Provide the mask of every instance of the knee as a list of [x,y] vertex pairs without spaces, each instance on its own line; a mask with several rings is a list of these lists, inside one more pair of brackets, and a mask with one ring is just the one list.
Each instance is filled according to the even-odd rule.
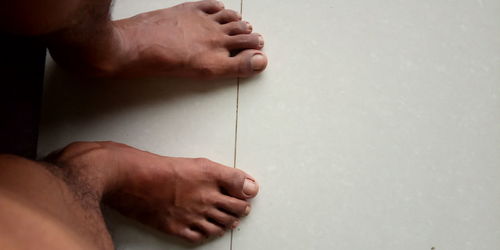
[[0,171],[4,171],[9,168],[23,166],[29,164],[35,164],[37,163],[33,161],[16,155],[8,154],[0,154]]
[[4,154],[0,154],[0,188],[13,188],[25,185],[33,182],[37,175],[44,175],[45,171],[45,167],[42,163],[38,162],[14,155]]

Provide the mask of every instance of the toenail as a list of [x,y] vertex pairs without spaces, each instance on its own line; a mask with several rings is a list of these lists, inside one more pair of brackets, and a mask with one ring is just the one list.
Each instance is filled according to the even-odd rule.
[[244,214],[245,216],[249,214],[251,210],[251,207],[249,206],[248,205],[245,209]]
[[[251,66],[254,71],[259,71],[264,69],[266,64],[265,63],[265,57],[261,54],[255,54],[251,59]],[[248,178],[246,182],[245,180],[245,187],[247,186]],[[255,185],[255,183],[252,184]]]
[[[243,189],[243,193],[248,196],[254,196],[258,190],[257,184],[252,180],[247,178],[244,183]],[[258,54],[252,57],[252,65],[255,58],[255,57],[260,56],[258,57],[263,57],[262,55]]]
[[259,46],[260,48],[264,47],[264,40],[262,36],[259,36]]
[[236,221],[232,224],[231,229],[235,229],[239,224],[239,221]]
[[223,2],[221,1],[217,1],[218,5],[222,8],[226,7],[225,6]]
[[253,29],[252,25],[248,22],[245,22],[247,26],[248,30],[252,31]]

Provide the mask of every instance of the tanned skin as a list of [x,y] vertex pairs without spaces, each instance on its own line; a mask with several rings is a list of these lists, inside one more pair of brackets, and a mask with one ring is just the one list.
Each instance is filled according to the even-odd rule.
[[[110,142],[80,142],[72,144],[41,161],[34,161],[11,155],[0,155],[0,249],[113,249],[113,244],[104,222],[100,208],[103,202],[124,214],[165,232],[195,243],[217,236],[238,225],[239,219],[250,212],[249,200],[257,194],[258,186],[254,178],[242,171],[201,158],[194,159],[159,156],[121,144]],[[107,77],[178,76],[202,79],[232,77],[248,77],[262,72],[267,64],[267,58],[261,50],[264,44],[262,36],[252,33],[252,26],[235,11],[225,9],[221,2],[210,0],[182,4],[174,7],[141,14],[130,18],[114,21],[110,19],[110,0],[19,0],[15,1],[0,1],[0,31],[8,34],[25,36],[47,45],[53,58],[63,67],[78,74]]]
[[63,150],[50,155],[46,160],[37,162],[11,155],[0,155],[0,230],[0,249],[113,249],[113,244],[104,222],[100,208],[101,204],[105,203],[119,211],[159,230],[182,238],[190,242],[199,243],[211,237],[221,236],[224,232],[237,226],[241,217],[248,215],[251,209],[248,200],[257,194],[258,186],[254,178],[240,170],[225,166],[203,158],[196,159],[165,157],[138,150],[125,145],[111,142],[78,142],[68,146]]
[[[264,45],[263,36],[253,32],[250,23],[241,20],[241,16],[235,11],[225,9],[221,2],[214,0],[207,0],[181,4],[173,7],[140,14],[134,17],[113,21],[109,18],[111,0],[48,0],[49,4],[33,0],[20,0],[18,1],[2,1],[1,20],[0,24],[3,29],[12,33],[35,36],[47,44],[52,56],[62,66],[74,71],[97,76],[112,77],[173,76],[205,79],[210,78],[247,77],[263,72],[267,64],[267,58],[261,50]],[[59,6],[53,9],[47,6]]]

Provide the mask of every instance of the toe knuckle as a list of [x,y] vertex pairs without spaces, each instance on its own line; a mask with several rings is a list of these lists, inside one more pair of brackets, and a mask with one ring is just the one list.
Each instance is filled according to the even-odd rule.
[[211,164],[211,161],[209,159],[202,157],[198,158],[196,158],[194,159],[195,163],[201,166],[207,166]]

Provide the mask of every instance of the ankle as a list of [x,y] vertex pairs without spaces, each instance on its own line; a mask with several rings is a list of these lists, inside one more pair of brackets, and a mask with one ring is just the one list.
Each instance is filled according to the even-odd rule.
[[128,177],[131,167],[120,157],[116,157],[116,155],[114,147],[118,147],[116,143],[110,142],[76,142],[70,144],[61,150],[53,153],[46,157],[47,162],[52,163],[60,168],[64,176],[71,181],[83,184],[92,189],[92,191],[100,201],[103,196],[120,188]]
[[[67,29],[56,32],[45,38],[52,57],[57,63],[68,70],[94,77],[113,77],[122,69],[128,57],[128,50],[126,42],[120,29],[111,20],[106,22],[97,24],[91,27],[86,27],[90,25],[76,25]],[[99,29],[94,27],[99,25]]]

